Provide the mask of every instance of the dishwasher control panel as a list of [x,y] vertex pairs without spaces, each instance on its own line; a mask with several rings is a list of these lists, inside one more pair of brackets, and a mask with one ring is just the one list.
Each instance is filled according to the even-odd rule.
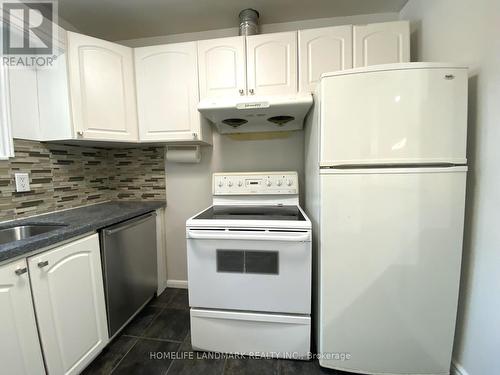
[[249,173],[213,173],[213,195],[294,195],[298,194],[298,177],[297,172],[253,172]]

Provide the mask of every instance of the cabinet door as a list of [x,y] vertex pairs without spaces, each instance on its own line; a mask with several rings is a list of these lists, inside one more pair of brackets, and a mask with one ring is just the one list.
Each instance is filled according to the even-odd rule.
[[59,247],[28,259],[29,270],[32,284],[34,302],[41,340],[46,362],[47,369],[50,374],[79,374],[104,347],[107,343],[108,339],[103,283],[98,235],[94,234]]
[[0,267],[0,356],[1,372],[7,374],[41,374],[45,373],[33,306],[27,269],[26,260],[23,259]]
[[[10,67],[4,66],[2,70],[6,91],[2,93],[2,102],[8,110],[8,117],[5,119],[10,122],[12,137],[31,140],[42,140],[41,136],[39,118],[39,105],[37,91],[37,72],[36,67],[30,66],[14,66]],[[15,27],[14,27],[10,29],[11,35],[10,37],[19,40],[23,40],[23,32]]]
[[33,140],[42,140],[41,135],[39,117],[39,108],[37,82],[37,72],[35,68],[29,67],[10,68],[8,72],[8,81],[10,104],[10,112],[12,131],[13,137],[17,138]]
[[224,38],[210,40],[198,41],[198,63],[200,94],[200,98],[234,96],[246,94],[245,36],[240,36],[236,37]]
[[133,53],[131,48],[123,46],[80,34],[68,32],[68,63],[70,90],[74,125],[78,137],[89,139],[119,141],[137,141],[137,120],[134,81]]
[[0,160],[7,159],[10,157],[14,156],[13,142],[11,130],[10,105],[8,78],[8,72],[6,67],[0,67]]
[[290,94],[295,94],[297,91],[297,32],[285,32],[279,33],[256,35],[247,37],[247,66],[248,88],[249,94],[267,95]]
[[41,136],[42,141],[73,139],[74,135],[71,113],[69,92],[68,88],[67,61],[67,57],[66,53],[61,53],[50,69],[37,69],[37,80],[39,112],[39,117]]
[[135,49],[136,74],[138,105],[140,136],[141,140],[168,141],[194,141],[200,136],[200,115],[197,110],[198,100],[197,46],[195,42],[190,42],[139,48]]
[[379,23],[364,25],[354,26],[354,67],[362,67],[380,64],[410,62],[410,56],[409,25],[408,21],[397,21],[395,22]]
[[352,68],[352,25],[330,27],[304,30],[300,30],[298,35],[299,41],[299,92],[313,92],[319,80],[322,73],[330,72]]

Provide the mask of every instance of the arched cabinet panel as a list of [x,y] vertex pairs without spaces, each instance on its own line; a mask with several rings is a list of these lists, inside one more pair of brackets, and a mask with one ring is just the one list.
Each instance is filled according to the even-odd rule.
[[392,63],[402,63],[411,61],[410,60],[409,21],[398,21],[394,22],[378,23],[364,25],[354,26],[354,56],[353,54],[354,67],[363,67],[373,65]]
[[297,32],[278,33],[247,36],[247,74],[248,94],[265,95],[294,94],[297,92]]
[[246,73],[245,50],[245,36],[232,37],[208,40],[198,41],[198,57],[200,98],[215,97],[228,97],[246,94]]
[[299,92],[313,92],[316,85],[319,81],[321,74],[335,71],[348,69],[352,68],[352,25],[329,27],[314,29],[299,30]]

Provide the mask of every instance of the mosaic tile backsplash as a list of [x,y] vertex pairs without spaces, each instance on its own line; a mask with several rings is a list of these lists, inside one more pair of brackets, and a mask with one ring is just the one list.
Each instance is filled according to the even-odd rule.
[[[0,221],[24,217],[56,210],[69,208],[116,199],[121,200],[166,200],[164,160],[164,149],[160,147],[146,147],[126,149],[114,149],[53,144],[21,140],[14,140],[15,157],[5,161],[0,161]],[[30,176],[30,192],[16,193],[14,177],[15,172],[27,172]]]

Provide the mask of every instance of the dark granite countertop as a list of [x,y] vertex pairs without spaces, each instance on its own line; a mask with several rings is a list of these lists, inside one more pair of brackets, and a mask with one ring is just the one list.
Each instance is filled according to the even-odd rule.
[[38,216],[1,223],[0,224],[0,229],[7,228],[19,225],[34,224],[64,224],[65,226],[49,232],[24,239],[4,244],[0,244],[0,263],[4,263],[36,252],[36,251],[83,234],[93,232],[103,228],[166,206],[166,202],[160,201],[113,201],[61,211],[54,212]]

